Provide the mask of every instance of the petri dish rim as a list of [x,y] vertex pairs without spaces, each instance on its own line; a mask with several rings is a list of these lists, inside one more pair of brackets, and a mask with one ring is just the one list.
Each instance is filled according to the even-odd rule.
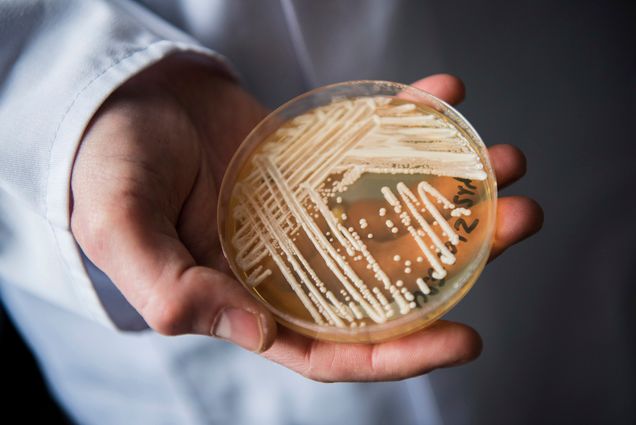
[[[293,98],[283,104],[271,112],[253,128],[240,145],[229,162],[218,193],[217,212],[218,232],[223,254],[236,278],[255,298],[265,305],[279,323],[302,334],[319,339],[338,342],[371,343],[394,339],[427,327],[452,309],[472,288],[487,263],[493,239],[496,220],[497,184],[484,142],[474,128],[465,117],[448,103],[425,91],[405,84],[380,80],[354,80],[321,86]],[[242,273],[231,255],[230,242],[226,236],[227,227],[229,223],[224,213],[229,209],[234,186],[245,164],[246,159],[259,147],[262,141],[285,122],[314,108],[325,105],[337,99],[376,96],[395,97],[402,94],[413,95],[416,99],[411,101],[433,108],[460,129],[478,155],[487,175],[485,186],[490,193],[489,200],[490,204],[486,239],[482,244],[463,281],[454,283],[457,288],[440,304],[431,311],[418,311],[382,324],[373,324],[363,328],[340,328],[332,326],[324,326],[296,318],[273,306],[241,278]]]

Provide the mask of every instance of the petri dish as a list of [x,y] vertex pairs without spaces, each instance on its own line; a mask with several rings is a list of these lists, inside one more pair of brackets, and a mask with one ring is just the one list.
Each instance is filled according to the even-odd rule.
[[469,291],[486,264],[494,234],[497,192],[496,183],[484,143],[469,122],[451,106],[430,94],[407,85],[383,81],[351,81],[318,88],[294,98],[271,113],[248,134],[230,162],[219,193],[218,227],[223,251],[238,280],[273,313],[279,323],[305,335],[324,340],[367,343],[396,338],[426,327],[448,311]]

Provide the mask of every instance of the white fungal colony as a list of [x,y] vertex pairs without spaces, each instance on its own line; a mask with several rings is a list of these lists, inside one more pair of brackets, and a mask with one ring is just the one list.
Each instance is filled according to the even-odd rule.
[[[316,324],[343,327],[365,326],[367,319],[381,324],[394,317],[407,314],[416,307],[413,290],[429,295],[432,291],[422,277],[412,272],[417,265],[433,268],[432,279],[443,279],[447,274],[447,267],[456,263],[455,250],[448,247],[459,245],[459,235],[446,219],[471,215],[471,209],[456,207],[427,181],[421,180],[412,191],[403,181],[382,187],[378,197],[385,200],[384,206],[374,209],[376,218],[383,223],[379,229],[392,235],[412,238],[418,249],[409,260],[397,254],[391,254],[388,263],[399,265],[404,280],[413,280],[409,286],[399,279],[394,281],[378,262],[368,246],[374,240],[369,217],[363,217],[346,226],[347,214],[341,205],[349,187],[365,174],[445,176],[482,181],[487,178],[479,158],[463,135],[450,122],[413,104],[384,97],[339,100],[299,116],[279,129],[251,159],[249,172],[236,183],[233,194],[235,201],[233,213],[237,228],[231,239],[235,252],[235,262],[245,273],[247,283],[253,287],[263,284],[275,271],[263,264],[274,265]],[[301,236],[310,242],[312,256],[319,255],[330,275],[320,274],[312,264],[307,249],[299,247],[297,239]],[[363,279],[353,266],[357,262],[363,263],[375,279]]]

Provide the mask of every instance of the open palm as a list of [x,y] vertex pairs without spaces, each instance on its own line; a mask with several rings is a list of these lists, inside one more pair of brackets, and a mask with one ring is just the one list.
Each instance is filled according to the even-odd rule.
[[[117,90],[96,114],[86,132],[73,168],[72,183],[73,205],[71,221],[73,233],[86,255],[103,270],[154,330],[165,335],[193,333],[223,337],[311,378],[323,381],[380,380],[405,378],[437,368],[466,362],[476,357],[481,349],[481,338],[472,328],[461,324],[444,321],[403,338],[378,344],[341,344],[313,340],[277,325],[270,313],[262,306],[232,277],[221,251],[216,228],[216,191],[229,160],[241,141],[267,111],[237,85],[220,74],[212,63],[184,55],[175,55],[146,70]],[[493,258],[515,243],[537,231],[542,223],[542,209],[533,201],[524,197],[499,198],[495,239],[491,254]],[[517,149],[509,145],[497,145],[488,149],[500,188],[520,178],[525,173],[525,159]],[[453,104],[463,100],[464,90],[461,81],[449,75],[435,75],[412,84]]]

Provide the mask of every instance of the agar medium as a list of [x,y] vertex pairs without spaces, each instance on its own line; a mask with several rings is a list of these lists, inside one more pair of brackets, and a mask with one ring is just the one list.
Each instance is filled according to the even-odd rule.
[[223,251],[239,281],[273,312],[278,321],[291,329],[315,338],[344,342],[375,342],[398,337],[425,327],[446,312],[467,293],[486,264],[494,234],[496,203],[496,182],[483,142],[469,123],[450,106],[430,94],[402,84],[379,81],[355,81],[323,87],[297,97],[270,114],[247,137],[234,156],[225,175],[219,197],[219,231]]

